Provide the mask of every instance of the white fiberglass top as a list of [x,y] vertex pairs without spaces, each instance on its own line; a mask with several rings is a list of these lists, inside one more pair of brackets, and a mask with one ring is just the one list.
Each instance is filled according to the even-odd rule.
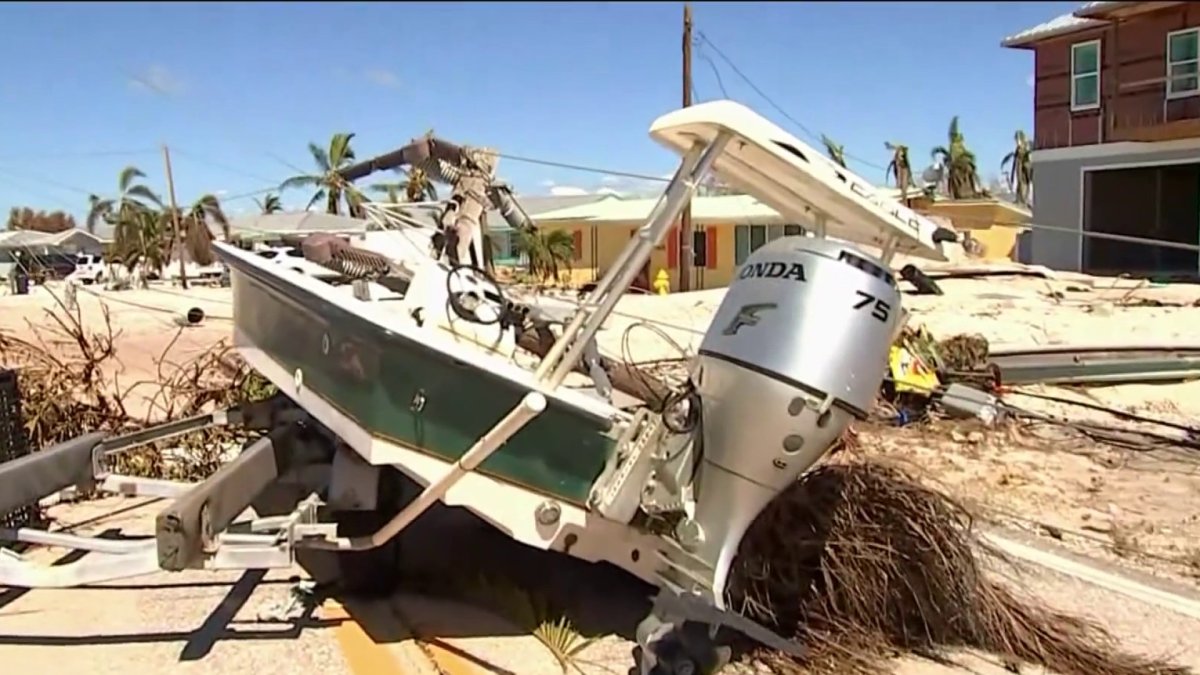
[[686,154],[696,142],[710,143],[723,131],[731,133],[732,139],[715,161],[714,171],[722,181],[755,197],[798,224],[811,224],[818,213],[825,215],[827,236],[883,249],[889,238],[895,237],[896,252],[938,260],[947,260],[939,245],[933,241],[933,234],[940,226],[895,200],[879,195],[872,184],[830,160],[819,152],[744,105],[733,101],[721,100],[694,105],[660,116],[650,127],[651,138],[681,154]]

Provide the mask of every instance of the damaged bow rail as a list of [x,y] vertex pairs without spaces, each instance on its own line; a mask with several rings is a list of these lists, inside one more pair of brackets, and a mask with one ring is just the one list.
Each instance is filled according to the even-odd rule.
[[[582,304],[567,307],[518,296],[479,268],[428,244],[433,236],[417,224],[399,223],[390,234],[426,243],[372,252],[388,263],[346,287],[282,269],[228,245],[215,245],[232,276],[235,345],[244,358],[281,390],[275,399],[114,438],[90,434],[0,466],[0,513],[73,485],[175,499],[158,517],[154,541],[125,543],[26,530],[0,532],[6,539],[96,551],[98,555],[53,568],[37,567],[11,553],[0,557],[0,585],[35,587],[79,585],[166,570],[284,567],[304,548],[323,549],[350,556],[380,551],[435,502],[461,506],[524,544],[618,566],[661,589],[651,613],[639,628],[643,672],[706,670],[721,660],[717,646],[680,637],[683,621],[734,628],[774,648],[793,652],[796,646],[725,608],[725,584],[745,529],[771,500],[821,458],[853,418],[865,415],[881,382],[892,337],[903,322],[900,295],[888,263],[897,252],[944,260],[939,244],[955,236],[900,204],[878,196],[869,184],[739,103],[718,100],[670,113],[652,123],[651,138],[682,156],[681,164],[652,214]],[[781,238],[753,252],[718,310],[684,386],[657,401],[615,403],[613,365],[598,357],[595,336],[702,180],[711,173],[810,229],[815,236]],[[107,460],[116,452],[216,424],[238,424],[263,434],[210,478],[193,486],[110,474]],[[374,514],[379,522],[366,532],[341,529],[348,513]],[[566,386],[574,372],[590,376],[588,387]],[[520,362],[518,346],[541,356],[532,363]],[[251,506],[259,517],[237,522]]]

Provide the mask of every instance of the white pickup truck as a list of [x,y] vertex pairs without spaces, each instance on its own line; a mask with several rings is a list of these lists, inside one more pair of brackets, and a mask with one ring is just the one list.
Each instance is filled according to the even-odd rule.
[[64,280],[87,285],[103,283],[109,271],[107,265],[100,255],[79,253],[74,258],[75,269]]

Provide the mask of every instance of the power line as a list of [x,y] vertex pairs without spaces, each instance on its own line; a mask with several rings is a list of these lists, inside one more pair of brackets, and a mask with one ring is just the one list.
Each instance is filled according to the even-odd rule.
[[708,63],[714,75],[723,98],[728,99],[730,98],[725,87],[720,72],[715,63],[703,50],[704,42],[698,39],[693,40],[698,49],[696,53],[701,59]]
[[622,177],[659,182],[669,182],[669,178],[616,170],[607,169],[550,160],[546,160],[502,153],[495,153],[498,157],[515,161],[545,166],[618,177]]
[[157,153],[155,149],[132,149],[128,150],[71,151],[48,153],[39,153],[35,155],[0,155],[0,162],[16,161],[21,162],[67,160],[106,157],[133,156]]
[[214,160],[209,159],[199,154],[172,144],[170,148],[176,154],[190,159],[194,161],[257,181],[268,182],[272,180]]
[[[703,31],[698,31],[698,36],[729,68],[764,100],[783,116],[794,124],[816,142],[822,142],[820,135],[814,132],[801,122],[791,115],[768,95],[756,84],[718,47],[712,41]],[[846,158],[875,169],[886,172],[886,167],[880,165],[848,153],[844,153]]]
[[[1200,246],[1180,242],[1129,235],[1084,230],[1080,228],[1031,222],[998,223],[991,218],[968,217],[959,216],[949,219],[953,222],[987,225],[1001,225],[1066,234],[1086,238],[1104,239],[1134,244],[1200,252]],[[597,174],[663,183],[669,182],[668,178],[638,173],[502,153],[496,153],[499,157],[520,162]],[[236,201],[277,191],[279,186],[271,186],[223,197],[222,202]],[[26,172],[26,177],[82,194],[91,194],[91,191]],[[16,175],[10,171],[0,168],[0,174]]]
[[90,196],[93,192],[76,186],[60,182],[54,179],[48,178],[25,170],[24,175],[17,174],[6,168],[0,168],[0,172],[10,177],[23,178],[30,178],[36,181],[65,190],[75,192],[81,194]]
[[24,185],[19,181],[1,170],[0,173],[4,173],[6,177],[3,181],[22,191],[42,198],[69,209],[73,209],[76,207],[64,199],[35,189],[31,189]]

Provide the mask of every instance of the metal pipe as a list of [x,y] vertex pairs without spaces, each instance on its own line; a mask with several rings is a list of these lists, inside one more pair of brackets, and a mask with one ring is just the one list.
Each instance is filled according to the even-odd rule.
[[0,551],[0,585],[23,588],[68,588],[152,574],[160,572],[156,552],[152,546],[137,551],[115,555],[98,553],[72,563],[49,566],[37,564],[23,560],[9,558]]
[[296,542],[296,546],[341,551],[359,551],[373,549],[389,541],[447,493],[450,488],[464,476],[474,470],[530,421],[545,410],[547,403],[545,396],[539,392],[531,391],[505,417],[483,436],[438,479],[430,484],[411,502],[386,524],[371,536],[350,538],[340,537],[335,540],[301,540]]
[[615,277],[612,292],[604,296],[597,308],[588,315],[586,324],[575,335],[565,331],[556,344],[569,344],[570,348],[549,377],[546,384],[556,388],[575,367],[588,343],[606,320],[649,257],[655,244],[660,240],[684,206],[691,198],[698,184],[707,174],[731,138],[729,132],[722,132],[705,148],[694,169],[681,180],[673,181],[666,194],[662,211],[644,226],[647,236],[639,238],[635,247],[631,244],[631,254],[624,267],[610,273]]
[[[645,225],[638,229],[638,235],[625,246],[593,290],[581,304],[579,309],[564,329],[562,336],[576,335],[588,317],[588,310],[602,301],[613,285],[619,271],[623,268],[634,253],[650,235]],[[697,143],[683,158],[676,172],[650,214],[647,223],[654,222],[664,210],[668,195],[678,185],[695,169],[699,162],[705,146]],[[570,345],[570,340],[560,337],[541,360],[535,372],[535,377],[540,380],[552,372],[558,361]],[[657,245],[656,240],[652,245]]]
[[153,549],[155,545],[154,539],[128,540],[120,540],[104,539],[26,528],[10,529],[0,529],[0,540],[16,541],[34,544],[118,555],[130,554]]

